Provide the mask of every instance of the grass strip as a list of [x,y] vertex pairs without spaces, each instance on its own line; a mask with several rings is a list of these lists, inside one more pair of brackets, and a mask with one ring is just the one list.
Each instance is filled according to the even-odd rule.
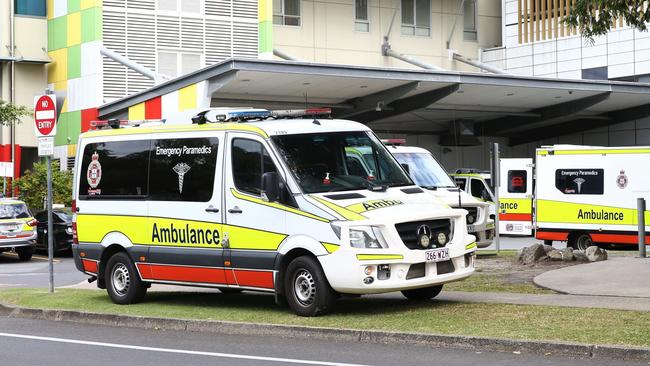
[[509,282],[507,274],[495,273],[482,273],[478,272],[462,281],[445,284],[444,289],[448,291],[486,292],[502,292],[515,293],[538,294],[554,294],[556,292],[538,287],[532,282],[523,282],[517,283]]
[[435,301],[411,302],[397,298],[369,297],[339,300],[333,314],[315,318],[306,318],[295,316],[286,308],[276,306],[271,295],[250,293],[236,294],[178,292],[174,293],[151,292],[141,304],[122,306],[113,304],[104,291],[71,289],[60,289],[52,295],[41,289],[10,289],[0,291],[0,302],[26,307],[84,311],[103,313],[204,320],[218,320],[340,328],[418,332],[442,334],[467,335],[520,339],[566,341],[584,343],[645,346],[650,346],[650,312],[620,311],[615,310],[521,305],[442,302]]

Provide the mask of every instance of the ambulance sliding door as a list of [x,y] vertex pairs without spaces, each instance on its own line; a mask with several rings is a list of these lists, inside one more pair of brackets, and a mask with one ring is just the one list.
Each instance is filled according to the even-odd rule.
[[521,159],[500,159],[500,176],[499,199],[500,203],[499,212],[499,229],[501,234],[527,236],[532,235],[532,206],[533,184],[533,160],[529,158]]

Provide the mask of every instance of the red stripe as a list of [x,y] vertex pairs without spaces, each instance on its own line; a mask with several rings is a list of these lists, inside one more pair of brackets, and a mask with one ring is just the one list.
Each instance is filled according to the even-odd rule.
[[0,239],[7,239],[20,238],[29,237],[33,235],[33,233],[29,233],[27,234],[19,234],[14,236],[8,235],[0,235]]
[[[595,233],[591,233],[592,240],[595,242],[607,243],[626,244],[638,244],[638,235],[620,234],[611,234]],[[646,236],[646,243],[650,242],[650,236]]]
[[157,280],[174,281],[200,283],[221,284],[226,284],[226,280],[224,270],[220,268],[204,268],[180,266],[150,264],[150,268],[152,279]]
[[91,260],[86,259],[82,259],[82,263],[83,265],[84,271],[92,273],[98,273],[98,269],[97,266],[98,262]]
[[274,288],[273,277],[273,272],[269,271],[259,271],[239,270],[235,269],[234,272],[239,286],[245,286],[263,288]]
[[510,213],[500,213],[499,216],[499,220],[506,221],[532,221],[532,214]]
[[228,284],[237,284],[237,282],[233,271],[231,268],[228,268],[224,269],[226,279]]
[[161,106],[161,96],[145,101],[145,119],[149,120],[150,119],[162,119]]
[[137,266],[141,276],[143,280],[144,279],[153,279],[151,272],[151,265],[146,263],[137,263],[136,266]]
[[536,234],[536,238],[540,240],[549,240],[564,241],[568,240],[568,232],[553,232],[537,231]]

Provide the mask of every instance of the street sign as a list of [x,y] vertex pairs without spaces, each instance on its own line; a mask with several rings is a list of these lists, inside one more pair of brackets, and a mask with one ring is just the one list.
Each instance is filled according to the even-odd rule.
[[57,117],[56,108],[56,102],[53,95],[44,95],[36,96],[34,100],[34,113],[36,136],[52,136],[56,134],[56,121]]
[[0,162],[0,177],[13,177],[13,163],[11,162]]
[[54,155],[54,137],[39,137],[38,140],[38,156],[50,156]]

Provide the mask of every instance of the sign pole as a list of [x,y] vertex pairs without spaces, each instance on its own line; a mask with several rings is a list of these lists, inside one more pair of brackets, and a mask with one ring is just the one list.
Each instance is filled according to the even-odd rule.
[[495,235],[494,239],[496,250],[497,256],[500,252],[500,232],[499,228],[500,224],[499,221],[500,205],[499,198],[500,176],[500,167],[499,144],[497,143],[493,143],[492,148],[492,170],[492,180],[494,189],[495,203],[496,207],[495,212]]
[[53,261],[54,245],[52,205],[52,166],[51,157],[49,154],[46,158],[47,162],[47,212],[48,222],[47,226],[48,240],[48,259],[49,281],[49,292],[52,293],[54,292],[54,274]]
[[56,96],[54,96],[50,90],[46,90],[46,95],[36,96],[34,102],[34,115],[36,134],[39,138],[38,151],[38,155],[46,157],[47,171],[47,197],[46,201],[47,217],[48,262],[49,282],[49,292],[54,293],[54,269],[53,265],[54,245],[53,220],[52,207],[53,202],[52,185],[52,158],[54,147],[53,137],[56,133],[57,109]]

